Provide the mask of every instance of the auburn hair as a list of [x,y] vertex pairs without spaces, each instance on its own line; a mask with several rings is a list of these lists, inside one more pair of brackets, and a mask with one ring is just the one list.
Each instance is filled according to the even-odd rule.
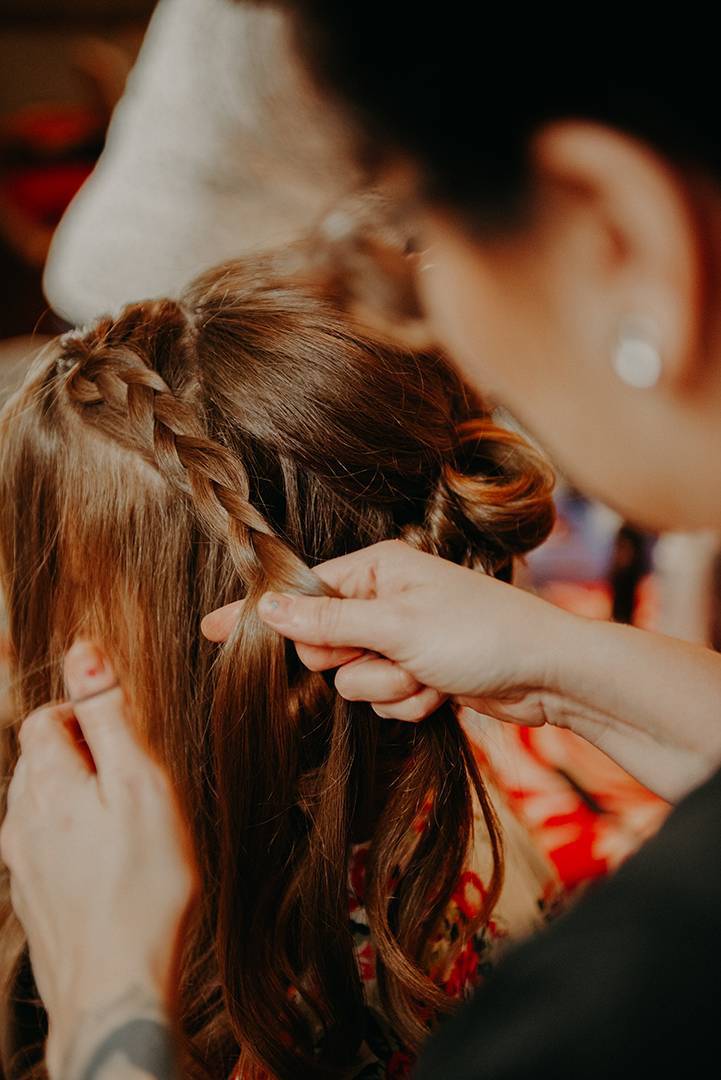
[[[471,749],[450,702],[418,726],[382,720],[366,704],[341,700],[330,676],[305,670],[291,645],[259,620],[255,601],[268,589],[314,594],[328,591],[310,567],[321,561],[391,537],[477,570],[510,578],[513,558],[541,541],[552,527],[552,473],[531,447],[502,427],[438,354],[416,354],[353,325],[322,290],[231,263],[200,278],[180,301],[147,301],[50,345],[2,416],[0,456],[0,551],[14,660],[18,715],[63,696],[63,656],[76,634],[92,637],[112,656],[150,749],[168,767],[191,825],[203,888],[186,941],[178,1016],[186,1072],[199,1078],[229,1075],[239,1060],[241,1076],[271,1075],[281,1080],[337,1075],[350,1064],[363,1037],[363,992],[349,928],[347,866],[351,844],[371,839],[364,901],[376,947],[379,996],[397,1032],[415,1047],[450,1001],[424,972],[425,952],[462,872],[473,830],[473,801],[478,801],[491,838],[495,868],[475,930],[496,902],[503,873],[499,830]],[[16,1005],[28,980],[22,937],[5,900],[5,1002],[17,1001],[4,1029],[5,1074],[15,1076],[31,1062]],[[198,626],[204,613],[244,595],[248,600],[230,640],[220,647],[203,639]],[[427,820],[410,854],[408,834],[424,812]],[[17,750],[10,730],[10,766]]]

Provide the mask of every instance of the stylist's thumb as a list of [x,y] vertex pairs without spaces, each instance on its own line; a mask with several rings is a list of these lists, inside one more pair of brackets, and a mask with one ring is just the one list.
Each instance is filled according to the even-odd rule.
[[258,605],[258,612],[263,621],[276,630],[297,643],[325,647],[350,647],[365,648],[383,651],[383,643],[380,639],[382,619],[379,621],[378,602],[374,601],[328,597],[312,597],[269,592],[262,596]]
[[98,647],[88,641],[76,640],[66,655],[65,664],[65,679],[68,696],[83,736],[92,755],[97,769],[101,772],[105,763],[112,764],[113,768],[136,760],[141,751],[134,732],[127,701],[110,660]]

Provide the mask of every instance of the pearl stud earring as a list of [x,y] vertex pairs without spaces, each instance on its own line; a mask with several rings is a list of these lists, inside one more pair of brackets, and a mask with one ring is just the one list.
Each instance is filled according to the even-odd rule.
[[662,365],[658,343],[660,336],[660,329],[653,319],[642,315],[632,315],[624,319],[619,329],[618,340],[613,352],[613,367],[619,378],[628,385],[640,389],[647,389],[656,385],[661,373]]

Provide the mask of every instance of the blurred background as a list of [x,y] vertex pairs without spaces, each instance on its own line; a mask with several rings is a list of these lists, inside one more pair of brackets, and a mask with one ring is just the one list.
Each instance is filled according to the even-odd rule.
[[[53,232],[70,200],[92,170],[103,147],[107,125],[141,44],[155,0],[4,0],[0,8],[0,399],[21,382],[30,356],[51,337],[69,326],[50,309],[41,287],[42,271]],[[7,660],[6,636],[0,633],[0,659]]]
[[[172,295],[203,267],[249,249],[286,244],[311,220],[321,221],[320,235],[342,237],[348,225],[356,232],[354,213],[333,208],[357,183],[329,114],[308,98],[297,115],[291,104],[299,97],[288,57],[267,25],[258,94],[247,27],[255,16],[217,0],[161,0],[153,45],[142,53],[143,78],[133,85],[133,104],[116,130],[113,165],[125,161],[126,174],[107,169],[55,257],[53,295],[87,295],[93,312],[93,288],[122,302],[142,298],[126,290],[153,288]],[[51,309],[42,289],[43,268],[56,226],[102,154],[109,122],[140,50],[156,0],[4,0],[0,12],[0,397],[21,381],[32,353],[71,324]],[[562,481],[557,492],[558,520],[550,539],[517,568],[517,583],[560,606],[592,618],[614,619],[721,649],[721,565],[718,539],[713,533],[650,535]],[[575,886],[613,867],[657,827],[667,809],[595,750],[561,730],[519,730],[496,733],[494,766],[544,840],[567,885]],[[105,263],[101,223],[115,213],[119,217]],[[352,250],[357,265],[364,269],[374,242]],[[192,84],[193,63],[211,70],[211,79]],[[125,249],[126,278],[108,266]],[[278,122],[282,138],[263,142],[264,132]],[[212,94],[206,118],[198,85]],[[328,191],[318,188],[313,168],[324,174]],[[283,108],[263,111],[274,93]],[[195,192],[202,192],[209,208],[205,217]]]
[[41,274],[52,233],[65,208],[91,170],[102,149],[107,125],[138,51],[154,4],[153,0],[5,0],[0,8],[0,337],[5,343],[5,356],[27,350],[27,335],[55,333],[66,325],[49,311],[41,289]]

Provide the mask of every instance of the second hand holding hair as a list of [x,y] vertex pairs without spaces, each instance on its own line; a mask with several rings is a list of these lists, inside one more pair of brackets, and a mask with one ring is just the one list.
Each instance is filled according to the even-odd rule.
[[[259,615],[268,625],[295,641],[301,660],[314,671],[336,667],[336,689],[349,700],[370,700],[377,714],[408,721],[421,720],[446,696],[500,720],[534,727],[547,723],[569,728],[594,743],[650,789],[674,802],[711,774],[721,758],[721,736],[715,708],[721,688],[721,658],[705,648],[641,630],[573,615],[515,587],[390,541],[317,566],[316,573],[348,599],[267,594],[259,601]],[[375,651],[345,663],[337,657],[351,645]],[[678,715],[687,716],[683,731],[678,728]],[[650,679],[639,680],[638,671],[645,671]]]
[[[165,773],[149,758],[132,731],[127,701],[109,662],[92,644],[76,642],[67,655],[66,684],[73,701],[35,711],[23,724],[20,736],[22,752],[8,792],[8,812],[0,833],[0,851],[10,870],[12,905],[30,939],[33,974],[50,1019],[46,1064],[52,1078],[79,1074],[99,1039],[127,1018],[143,1018],[162,1029],[173,994],[177,946],[196,881],[186,831]],[[47,907],[44,884],[50,877],[59,903]],[[92,757],[83,752],[71,730],[76,723]],[[95,889],[78,887],[87,880],[87,865],[94,866]],[[43,867],[42,879],[35,881],[35,868]],[[129,926],[133,932],[118,934],[118,926]]]

